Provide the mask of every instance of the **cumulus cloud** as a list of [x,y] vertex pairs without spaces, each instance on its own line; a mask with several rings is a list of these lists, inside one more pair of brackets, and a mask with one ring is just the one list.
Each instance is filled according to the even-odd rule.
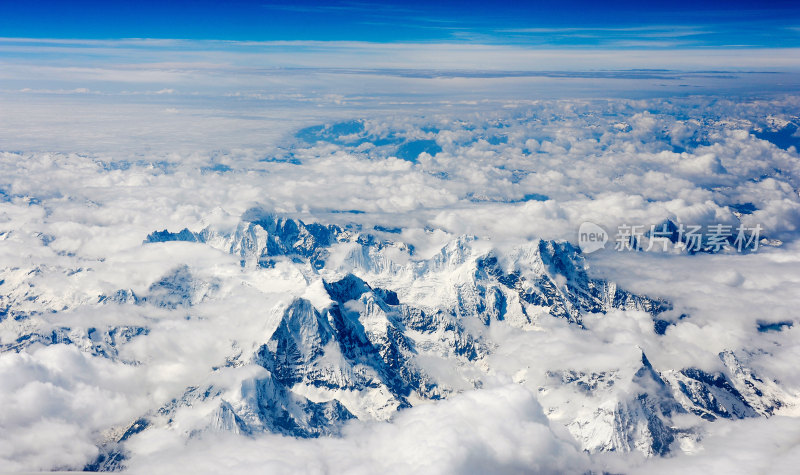
[[668,459],[653,460],[634,470],[630,473],[674,473],[678,471],[687,471],[695,473],[723,471],[730,473],[751,473],[755,472],[788,473],[794,471],[800,458],[800,443],[798,443],[798,430],[795,418],[785,417],[776,417],[768,420],[754,419],[727,422],[713,426],[703,441],[703,447],[689,455]]
[[79,469],[98,453],[96,443],[102,433],[112,425],[122,423],[147,406],[128,397],[136,390],[135,369],[122,364],[116,364],[104,359],[92,357],[72,346],[56,345],[37,349],[33,352],[0,354],[0,377],[1,381],[0,402],[4,408],[0,421],[1,435],[0,463],[5,471],[66,469]]
[[190,442],[188,446],[164,433],[144,433],[131,444],[132,451],[142,453],[129,468],[134,472],[165,473],[188,470],[200,473],[249,473],[253,471],[278,471],[286,473],[406,473],[410,471],[430,473],[473,473],[477,471],[490,471],[494,473],[558,473],[586,471],[591,465],[589,457],[568,441],[562,440],[551,428],[533,394],[518,385],[509,385],[490,389],[466,393],[446,401],[423,405],[401,412],[389,423],[354,423],[347,427],[342,437],[304,440],[273,436],[266,436],[253,439],[228,435],[212,435]]

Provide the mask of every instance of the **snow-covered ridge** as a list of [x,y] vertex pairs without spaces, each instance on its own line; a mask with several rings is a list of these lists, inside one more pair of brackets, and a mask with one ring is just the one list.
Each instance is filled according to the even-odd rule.
[[[101,455],[86,464],[89,469],[114,470],[125,466],[129,442],[158,429],[189,438],[220,431],[252,436],[263,431],[298,437],[335,437],[349,420],[388,420],[404,409],[494,384],[506,369],[498,359],[530,334],[566,332],[584,334],[594,331],[585,319],[600,320],[610,311],[646,315],[655,339],[690,316],[678,315],[669,301],[630,293],[611,282],[592,278],[580,250],[566,242],[535,240],[502,250],[486,240],[470,236],[455,237],[430,258],[417,257],[412,246],[344,227],[311,223],[254,209],[247,212],[233,231],[203,230],[156,231],[147,236],[142,246],[208,246],[235,257],[240,274],[217,275],[189,265],[179,265],[152,282],[145,292],[127,289],[66,301],[62,309],[46,307],[50,317],[41,318],[29,308],[37,290],[20,270],[5,271],[4,296],[3,330],[2,351],[20,351],[33,345],[75,345],[85,353],[144,368],[153,363],[136,348],[153,338],[164,339],[175,325],[208,325],[206,332],[217,328],[215,362],[206,367],[205,374],[163,398],[128,423],[112,427],[97,439]],[[630,348],[633,352],[598,370],[562,363],[537,367],[532,359],[513,372],[514,381],[536,392],[549,420],[564,427],[577,444],[587,452],[640,452],[651,457],[696,445],[704,424],[715,419],[769,416],[796,404],[797,396],[746,367],[732,350],[719,354],[720,370],[712,373],[695,367],[655,368],[640,347]],[[103,328],[57,325],[59,313],[89,311],[139,314],[135,321]],[[263,311],[227,316],[225,326],[213,326],[219,312],[230,312],[231,307],[214,304],[234,297],[245,288],[264,299]],[[297,290],[281,291],[280,280],[292,278]]]
[[[320,280],[328,301],[317,299],[319,308],[303,297],[286,302],[270,336],[251,352],[232,351],[228,364],[211,372],[210,382],[187,388],[184,394],[138,420],[125,433],[146,424],[181,430],[189,437],[210,430],[227,430],[245,434],[268,431],[304,437],[336,434],[345,420],[391,419],[396,411],[433,399],[440,399],[469,387],[479,388],[492,371],[487,358],[503,342],[492,337],[492,325],[509,325],[518,332],[542,330],[541,319],[560,318],[580,330],[583,315],[617,309],[650,313],[656,334],[663,334],[672,307],[668,302],[628,293],[612,283],[589,278],[581,253],[569,243],[541,241],[527,243],[504,255],[475,237],[457,237],[430,259],[391,258],[398,249],[411,256],[412,247],[332,225],[310,224],[252,209],[234,233],[219,233],[212,229],[153,232],[145,241],[149,244],[178,241],[210,245],[239,257],[242,268],[269,268],[285,264],[301,267],[309,281]],[[647,455],[663,455],[698,438],[699,429],[673,422],[673,416],[691,414],[703,419],[767,416],[776,408],[793,403],[793,397],[741,366],[731,352],[721,355],[727,371],[711,375],[695,368],[654,369],[642,352],[639,364],[599,373],[545,369],[546,377],[538,388],[550,418],[564,424],[581,446],[590,452],[639,450]],[[113,468],[124,452],[124,437],[108,442],[96,467]],[[208,289],[208,285],[185,283],[181,286],[167,284],[179,302],[192,306],[187,289]],[[461,381],[437,380],[430,358],[449,366]],[[239,371],[250,367],[260,368],[256,375],[219,382],[214,374]],[[197,405],[208,408],[191,416],[185,423],[178,417]],[[119,303],[147,305],[147,299],[125,299]],[[152,300],[150,304],[175,307],[171,300]]]

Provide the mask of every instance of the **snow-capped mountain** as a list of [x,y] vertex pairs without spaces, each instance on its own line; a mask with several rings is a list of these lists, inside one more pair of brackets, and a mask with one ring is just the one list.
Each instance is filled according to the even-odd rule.
[[[120,289],[92,296],[78,293],[59,298],[41,293],[33,280],[45,271],[55,276],[79,275],[62,269],[4,269],[2,277],[3,335],[14,334],[14,339],[3,338],[2,351],[20,351],[32,345],[74,345],[93,355],[132,365],[144,364],[125,350],[159,326],[157,318],[210,318],[202,309],[273,272],[294,272],[303,287],[292,292],[265,289],[280,296],[258,312],[229,317],[228,324],[258,329],[219,335],[225,359],[207,367],[206,375],[169,395],[128,423],[112,427],[96,439],[101,455],[85,467],[94,470],[115,470],[125,466],[129,441],[157,427],[189,439],[219,431],[248,435],[269,432],[298,437],[336,437],[349,420],[390,420],[403,410],[490,384],[498,373],[495,360],[506,343],[504,335],[562,331],[593,332],[584,320],[619,311],[649,316],[653,338],[661,338],[668,327],[692,317],[675,311],[671,302],[626,291],[614,283],[592,277],[581,251],[567,242],[535,240],[508,248],[471,236],[456,237],[425,257],[395,233],[368,233],[355,226],[322,225],[251,208],[234,229],[156,230],[145,238],[143,246],[209,246],[238,261],[239,273],[211,277],[184,263],[151,282],[145,290]],[[603,371],[570,366],[569,361],[555,362],[553,367],[520,368],[514,381],[535,390],[549,420],[564,427],[580,448],[592,453],[638,451],[647,456],[662,456],[693,445],[702,437],[702,425],[720,418],[767,417],[797,404],[797,397],[768,378],[760,377],[731,350],[719,354],[720,368],[713,373],[696,367],[654,367],[640,347],[628,347],[631,356]],[[73,312],[136,313],[138,322],[102,327],[66,326],[56,318],[31,318]]]

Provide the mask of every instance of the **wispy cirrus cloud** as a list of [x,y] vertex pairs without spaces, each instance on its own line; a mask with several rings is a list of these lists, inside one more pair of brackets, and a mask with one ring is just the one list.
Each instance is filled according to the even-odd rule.
[[[603,39],[604,44],[590,47],[576,43],[557,46],[546,42],[550,29],[538,30],[535,36],[545,38],[542,44],[509,44],[482,42],[383,43],[356,41],[258,41],[134,39],[112,40],[69,40],[14,38],[0,38],[0,60],[6,67],[56,65],[71,67],[79,62],[81,68],[102,63],[104,68],[136,66],[145,69],[151,64],[200,65],[197,69],[242,69],[299,67],[322,68],[380,68],[542,71],[551,70],[583,70],[645,68],[696,70],[713,69],[783,69],[800,67],[800,56],[794,48],[696,48],[682,41],[695,33],[699,35],[702,29],[692,29],[667,37],[659,37],[660,29],[622,29],[623,35]],[[595,38],[591,30],[586,30],[586,38]],[[471,32],[460,32],[466,39]]]
[[631,33],[656,35],[685,36],[707,32],[708,30],[703,27],[697,26],[673,25],[666,25],[662,26],[654,25],[648,26],[614,27],[545,27],[519,28],[499,29],[494,31],[502,33],[530,33],[535,34],[568,33],[596,34],[609,32],[616,33]]

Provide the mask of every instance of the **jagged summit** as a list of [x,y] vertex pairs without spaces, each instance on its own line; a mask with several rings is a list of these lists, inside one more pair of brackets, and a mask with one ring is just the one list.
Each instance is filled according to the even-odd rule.
[[[298,259],[309,262],[317,269],[324,267],[329,254],[327,249],[336,243],[353,242],[372,247],[380,248],[396,244],[389,241],[380,240],[371,235],[358,233],[335,225],[324,225],[316,223],[305,223],[301,220],[277,215],[258,208],[252,208],[244,213],[241,222],[233,233],[221,233],[211,228],[206,228],[198,232],[193,232],[185,228],[177,232],[165,230],[153,232],[146,237],[145,243],[179,241],[203,243],[239,256],[241,265],[257,265],[261,267],[272,267],[277,257],[284,257]],[[408,251],[412,250],[407,246],[403,246]]]

